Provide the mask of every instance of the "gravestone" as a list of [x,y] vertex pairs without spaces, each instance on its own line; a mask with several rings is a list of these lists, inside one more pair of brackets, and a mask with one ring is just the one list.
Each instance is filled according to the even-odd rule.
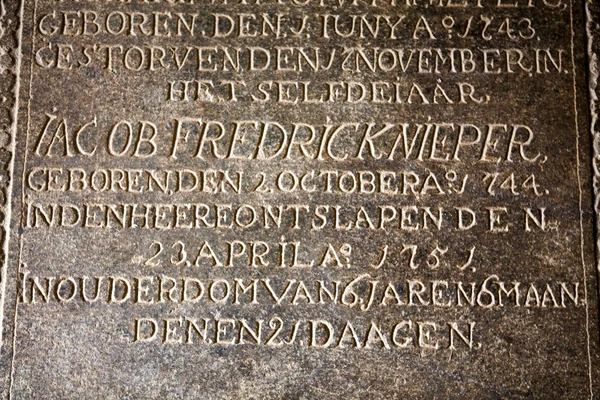
[[598,289],[594,189],[598,21],[596,5],[561,0],[5,0],[0,1],[0,141],[2,224],[0,388],[3,398],[177,399],[262,398],[270,399],[597,398],[599,387]]

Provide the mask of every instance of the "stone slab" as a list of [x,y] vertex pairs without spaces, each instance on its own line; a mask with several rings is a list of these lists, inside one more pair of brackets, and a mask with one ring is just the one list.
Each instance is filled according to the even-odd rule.
[[4,0],[0,2],[0,189],[2,233],[0,388],[3,398],[170,399],[250,399],[597,398],[599,391],[598,292],[594,201],[596,68],[596,5],[563,0],[276,0],[160,0],[98,1]]

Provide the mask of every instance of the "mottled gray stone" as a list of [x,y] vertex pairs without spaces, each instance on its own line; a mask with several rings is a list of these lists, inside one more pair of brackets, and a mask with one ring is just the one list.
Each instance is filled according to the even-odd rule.
[[599,353],[597,249],[597,104],[598,6],[562,0],[316,1],[104,0],[0,0],[0,202],[2,279],[0,297],[0,392],[3,398],[176,399],[249,399],[598,398]]

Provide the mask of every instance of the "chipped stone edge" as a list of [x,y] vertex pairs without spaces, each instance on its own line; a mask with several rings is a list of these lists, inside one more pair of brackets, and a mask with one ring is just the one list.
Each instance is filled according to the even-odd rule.
[[22,9],[25,0],[0,0],[0,269],[0,347],[7,341],[4,337],[4,315],[7,283],[8,253],[8,247],[10,227],[11,202],[10,195],[12,188],[14,160],[16,140],[19,82],[21,54],[20,44],[22,33]]
[[586,26],[587,42],[588,62],[589,66],[588,71],[589,97],[590,109],[590,129],[593,148],[593,159],[592,161],[593,175],[594,207],[596,215],[597,254],[596,265],[600,271],[600,165],[600,104],[599,100],[600,94],[600,67],[599,63],[600,47],[600,4],[595,0],[587,0],[585,5],[586,17]]
[[585,0],[586,26],[587,51],[588,69],[588,92],[590,118],[589,122],[592,145],[593,149],[592,162],[593,187],[594,201],[594,208],[596,220],[595,226],[596,252],[596,276],[600,278],[600,58],[600,2],[597,0]]

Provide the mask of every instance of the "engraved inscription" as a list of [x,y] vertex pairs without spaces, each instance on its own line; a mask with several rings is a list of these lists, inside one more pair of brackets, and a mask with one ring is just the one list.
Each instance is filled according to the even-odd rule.
[[[589,145],[580,89],[584,78],[579,6],[563,0],[352,0],[25,0],[23,9],[25,74],[18,137],[11,255],[14,314],[11,395],[21,399],[30,387],[52,399],[95,393],[100,397],[185,398],[594,398],[598,357],[597,300],[590,190]],[[64,379],[66,368],[79,369],[64,389],[42,387],[43,381]]]

